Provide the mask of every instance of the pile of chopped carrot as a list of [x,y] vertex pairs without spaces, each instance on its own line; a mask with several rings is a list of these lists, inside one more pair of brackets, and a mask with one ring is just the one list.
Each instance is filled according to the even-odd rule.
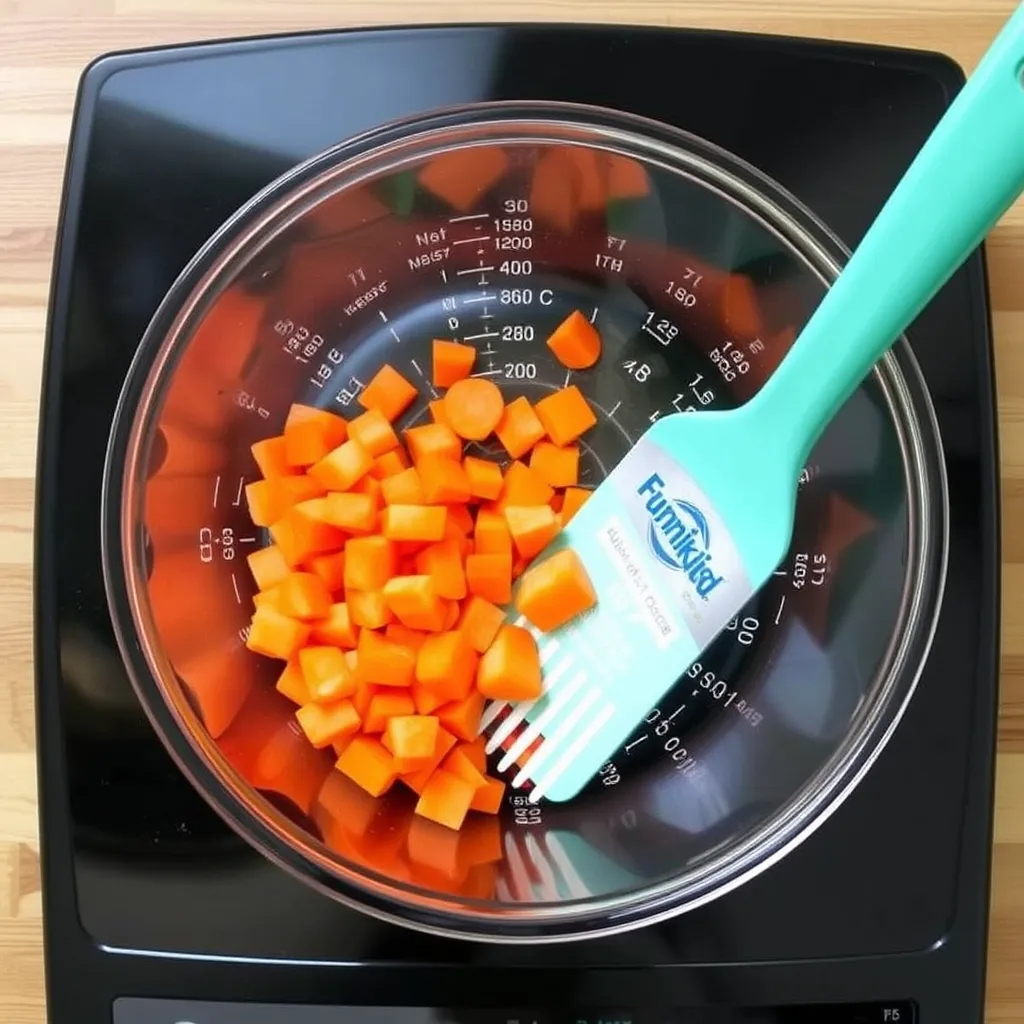
[[[397,431],[394,424],[419,396],[417,388],[387,364],[357,397],[364,411],[351,421],[308,405],[292,405],[282,433],[251,446],[262,477],[245,488],[252,522],[268,529],[272,542],[247,560],[258,590],[247,643],[251,651],[286,662],[276,688],[297,705],[296,720],[314,748],[334,748],[337,769],[373,797],[382,795],[399,781],[419,795],[415,813],[452,829],[460,829],[470,811],[497,814],[505,784],[489,775],[479,727],[485,700],[532,701],[542,692],[541,664],[532,632],[505,622],[515,580],[522,575],[514,607],[541,632],[553,630],[596,604],[596,595],[580,560],[569,547],[531,564],[584,503],[590,492],[578,486],[579,439],[597,420],[577,386],[567,386],[532,404],[523,396],[506,404],[499,388],[486,378],[471,376],[476,350],[455,341],[433,342],[433,382],[445,395],[429,404],[433,422]],[[550,336],[549,347],[567,365],[592,365],[601,349],[597,332],[585,318],[574,313]],[[506,467],[465,453],[466,443],[497,439],[511,460]]]

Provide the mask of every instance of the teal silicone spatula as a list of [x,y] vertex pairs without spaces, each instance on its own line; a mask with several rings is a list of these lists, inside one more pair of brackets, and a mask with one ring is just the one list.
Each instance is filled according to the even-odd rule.
[[510,706],[493,703],[485,712],[482,730],[492,729],[487,749],[507,748],[498,770],[508,770],[529,750],[511,784],[517,788],[531,781],[530,801],[571,799],[615,752],[642,718],[779,566],[790,545],[798,475],[820,433],[880,358],[978,244],[1024,188],[1024,4],[1011,17],[924,146],[772,377],[752,400],[735,411],[674,414],[659,419],[620,462],[539,561],[565,545],[578,553],[598,593],[597,607],[550,634],[538,634],[545,690],[536,701]]

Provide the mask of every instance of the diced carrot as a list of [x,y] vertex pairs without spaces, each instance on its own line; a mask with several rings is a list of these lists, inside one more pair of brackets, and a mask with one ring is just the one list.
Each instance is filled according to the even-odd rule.
[[274,686],[277,691],[299,706],[307,704],[312,700],[297,658],[292,658],[286,665]]
[[576,171],[576,205],[581,212],[599,212],[604,211],[607,199],[607,165],[604,159],[605,154],[589,147],[573,146],[565,149],[567,157],[572,161]]
[[404,432],[409,452],[414,463],[429,455],[443,456],[457,461],[461,458],[462,446],[459,438],[451,427],[446,424],[430,423],[408,429]]
[[431,690],[415,682],[411,688],[412,697],[418,714],[429,715],[441,708],[444,703],[444,699],[436,694]]
[[[459,747],[470,761],[482,774],[486,773],[487,765],[486,740],[481,736],[475,736],[469,740],[460,743]],[[478,693],[474,696],[480,699],[482,704],[482,697]]]
[[[465,698],[447,703],[437,709],[437,716],[442,726],[458,738],[467,742],[474,741],[477,737],[484,704],[484,697],[477,692],[472,692]],[[487,760],[484,756],[484,767]]]
[[500,466],[495,462],[489,460],[468,456],[463,459],[463,468],[469,481],[471,497],[492,500],[497,498],[500,493],[502,485],[502,474]]
[[280,550],[276,545],[271,544],[254,552],[247,557],[247,563],[259,590],[266,590],[279,584],[290,571],[289,567]]
[[510,464],[505,473],[502,491],[495,505],[497,511],[501,512],[509,505],[527,506],[532,505],[548,505],[554,493],[553,488],[536,472],[524,463],[517,460]]
[[383,591],[388,607],[399,621],[410,628],[433,632],[441,629],[446,618],[447,606],[444,600],[438,595],[432,577],[425,575],[397,576],[388,581]]
[[438,730],[437,741],[433,755],[427,764],[417,772],[404,777],[403,782],[415,792],[420,793],[433,772],[457,742],[455,737],[441,726]]
[[397,776],[393,758],[378,739],[368,736],[356,736],[340,756],[336,768],[373,796],[381,796],[390,789]]
[[332,602],[330,593],[322,579],[314,573],[300,572],[292,572],[280,582],[277,603],[278,610],[290,617],[305,620],[320,619],[326,615]]
[[294,403],[289,410],[284,429],[286,461],[293,467],[304,467],[312,465],[346,440],[347,424],[341,417],[316,407]]
[[343,588],[344,575],[344,552],[326,553],[312,557],[305,563],[304,568],[318,576],[323,581],[329,592],[336,593]]
[[502,419],[505,406],[501,391],[492,380],[481,378],[467,378],[456,382],[449,388],[444,397],[445,415],[449,426],[459,437],[472,441],[481,441],[492,433]]
[[437,424],[449,425],[444,410],[444,403],[443,399],[436,399],[428,402],[428,408],[433,422]]
[[345,564],[344,581],[346,589],[369,591],[380,590],[395,573],[397,554],[393,542],[381,535],[351,538],[345,546]]
[[543,440],[535,446],[531,453],[529,467],[553,487],[566,487],[575,485],[578,479],[579,459],[579,448],[573,444],[561,447]]
[[447,509],[443,506],[392,504],[387,506],[381,514],[381,531],[386,538],[396,541],[411,541],[432,542],[441,540],[444,535],[447,516]]
[[531,566],[523,575],[516,598],[516,608],[535,626],[544,632],[553,630],[596,604],[597,596],[584,566],[578,555],[570,548],[564,548],[551,556]]
[[286,444],[284,436],[281,435],[264,439],[251,445],[250,450],[263,478],[268,478],[301,473],[301,469],[292,466],[287,462]]
[[324,524],[330,526],[328,519],[328,505],[325,495],[298,502],[294,507],[296,514],[312,522]]
[[563,526],[571,520],[588,499],[592,492],[588,489],[577,487],[569,487],[564,491],[561,511]]
[[341,648],[352,649],[356,647],[357,641],[355,625],[351,619],[348,604],[344,602],[332,604],[324,617],[312,623],[312,630],[310,639],[315,643],[336,646]]
[[298,503],[325,494],[325,488],[317,481],[308,475],[271,477],[245,485],[245,493],[250,517],[256,526],[270,526]]
[[756,287],[747,275],[733,273],[727,278],[722,290],[722,319],[726,328],[734,336],[755,337],[761,333],[763,322],[759,306]]
[[461,610],[458,600],[449,600],[446,602],[447,606],[445,617],[442,624],[441,630],[446,632],[455,629],[459,619]]
[[391,622],[393,615],[384,597],[383,590],[360,591],[348,588],[346,595],[350,618],[353,625],[369,629],[381,629]]
[[381,481],[382,497],[386,505],[400,504],[409,505],[420,505],[424,503],[425,499],[422,483],[418,472],[415,468],[411,467]]
[[473,787],[464,780],[443,770],[439,769],[433,772],[423,788],[414,813],[457,831],[462,825],[471,804],[474,791]]
[[505,783],[498,779],[485,775],[484,784],[476,789],[471,800],[470,808],[480,812],[495,815],[499,813],[505,793]]
[[385,364],[358,395],[357,400],[364,409],[378,409],[392,424],[418,396],[418,391],[411,383],[389,364]]
[[471,785],[474,791],[485,784],[484,774],[479,770],[465,751],[463,744],[459,744],[450,752],[442,763],[440,769],[448,772],[462,779]]
[[296,717],[304,733],[315,748],[322,749],[358,731],[360,724],[360,719],[351,701],[346,698],[326,704],[310,703],[296,710]]
[[[357,732],[333,740],[330,744],[336,757],[339,758],[343,754],[345,750],[358,733],[358,729]],[[336,773],[331,774],[337,774],[340,779],[340,774]]]
[[462,892],[462,884],[468,874],[468,869],[459,856],[462,839],[462,831],[454,831],[418,815],[413,814],[407,837],[407,853],[410,863],[419,868],[425,868],[459,885],[459,891]]
[[470,593],[477,595],[497,604],[507,603],[511,600],[512,562],[511,555],[493,554],[473,554],[466,557],[466,570],[467,586]]
[[398,622],[392,622],[387,625],[384,634],[385,638],[391,641],[408,647],[414,651],[418,651],[428,635],[425,631],[413,629]]
[[470,485],[462,466],[458,461],[438,456],[426,456],[419,463],[417,467],[423,488],[425,501],[429,504],[446,504],[465,503],[470,498]]
[[362,682],[383,686],[406,687],[411,685],[415,676],[416,652],[406,646],[389,641],[370,629],[363,629],[359,635],[357,667],[357,678]]
[[247,648],[257,653],[287,661],[292,658],[305,643],[309,635],[309,625],[286,616],[275,608],[267,606],[261,606],[254,611],[246,643]]
[[[472,514],[468,508],[463,504],[452,504],[448,506],[448,522],[462,535],[467,536],[472,533],[474,526],[474,522]],[[447,536],[453,536],[449,531]]]
[[578,310],[574,310],[555,330],[548,338],[547,345],[562,365],[572,370],[583,370],[596,364],[601,355],[602,345],[600,335],[592,323]]
[[474,553],[479,554],[503,554],[512,555],[512,538],[504,514],[482,509],[477,513],[474,535]]
[[510,163],[508,155],[499,146],[485,145],[469,148],[455,149],[434,157],[417,172],[417,180],[421,187],[444,201],[457,211],[465,213],[506,174]]
[[388,690],[358,681],[357,659],[350,656],[357,655],[357,651],[348,651],[345,658],[350,662],[350,666],[357,677],[357,688],[351,699],[363,724],[364,731],[369,731],[366,726],[370,705],[374,697],[381,692],[391,692],[402,693],[402,690]]
[[269,527],[271,537],[287,563],[292,569],[316,555],[336,551],[344,544],[344,534],[339,530],[324,523],[315,521],[302,513],[298,505]]
[[515,548],[520,557],[527,560],[531,559],[541,552],[555,536],[558,531],[558,520],[550,505],[532,506],[506,506],[504,513]]
[[578,194],[575,168],[567,151],[561,147],[548,149],[535,163],[531,180],[529,203],[531,214],[567,233],[571,231],[576,221],[578,210]]
[[617,154],[607,154],[605,157],[607,169],[607,191],[609,200],[642,198],[650,192],[650,181],[646,170],[640,162],[633,158]]
[[419,649],[416,665],[416,679],[419,684],[431,690],[446,701],[462,701],[472,692],[479,657],[461,631],[454,630],[429,636]]
[[352,492],[366,495],[370,497],[374,500],[375,505],[379,508],[382,503],[382,482],[370,474],[366,474],[351,489]]
[[461,549],[458,540],[450,539],[440,541],[429,546],[415,556],[415,567],[418,574],[430,577],[439,596],[451,600],[461,600],[466,595],[466,579]]
[[348,490],[373,468],[373,455],[357,441],[350,439],[333,450],[322,459],[310,467],[309,472],[311,476],[329,490],[344,491]]
[[343,653],[339,648],[331,646],[308,646],[299,651],[298,658],[305,682],[312,700],[319,703],[324,703],[351,696],[356,691],[356,680]]
[[411,694],[404,689],[386,688],[376,692],[370,697],[365,715],[363,717],[363,731],[367,733],[382,733],[386,730],[388,722],[393,716],[408,716],[414,714],[415,706]]
[[471,646],[479,653],[486,651],[493,642],[505,617],[505,613],[489,601],[477,595],[473,595],[464,603],[457,628],[466,636]]
[[434,339],[432,347],[432,374],[434,386],[446,389],[459,380],[468,377],[475,361],[476,351],[473,346],[446,340]]
[[439,726],[438,718],[432,716],[410,714],[394,715],[388,719],[383,744],[393,754],[399,774],[405,774],[422,769],[430,762],[436,745]]
[[512,564],[512,579],[517,580],[525,571],[529,564],[529,560],[521,555],[517,555]]
[[542,691],[542,679],[538,648],[533,635],[523,627],[505,624],[499,630],[494,642],[481,658],[477,675],[477,688],[485,698],[509,701],[533,700],[539,697]]
[[398,447],[375,458],[373,468],[370,475],[376,479],[381,480],[397,475],[406,469],[409,464],[404,451]]
[[371,495],[349,492],[332,492],[325,497],[327,522],[350,533],[368,534],[375,530],[377,517],[377,504]]
[[597,418],[577,386],[571,385],[545,397],[538,402],[535,408],[536,413],[550,439],[558,446],[565,446],[576,440],[587,430],[596,424]]
[[375,459],[397,449],[401,443],[388,417],[378,408],[369,408],[348,424],[348,437],[360,444]]
[[265,604],[280,610],[277,603],[280,595],[280,586],[278,585],[263,591],[259,591],[253,595],[253,603],[255,609]]

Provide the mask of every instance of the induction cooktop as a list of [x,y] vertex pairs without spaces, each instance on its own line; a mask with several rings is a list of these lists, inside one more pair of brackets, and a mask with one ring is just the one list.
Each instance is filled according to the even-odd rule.
[[40,440],[37,551],[37,678],[49,1020],[58,1024],[113,1020],[115,1024],[385,1022],[784,1022],[964,1024],[981,1020],[986,936],[998,640],[997,453],[985,267],[979,250],[907,332],[933,400],[944,447],[951,533],[946,590],[934,646],[912,703],[895,737],[842,808],[792,854],[741,888],[683,917],[625,935],[551,946],[504,946],[444,939],[385,924],[337,904],[277,869],[222,823],[170,760],[142,712],[118,653],[104,593],[100,548],[101,480],[112,416],[128,366],[157,304],[196,250],[233,211],[284,170],[342,139],[396,118],[484,99],[547,99],[594,104],[654,118],[701,136],[763,170],[807,206],[852,248],[963,80],[961,70],[940,55],[753,36],[625,27],[464,26],[357,31],[215,43],[103,57],[83,75],[72,131],[49,318]]

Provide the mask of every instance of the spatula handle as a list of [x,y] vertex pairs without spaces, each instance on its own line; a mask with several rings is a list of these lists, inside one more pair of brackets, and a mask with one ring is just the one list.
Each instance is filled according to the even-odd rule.
[[874,365],[977,246],[1024,188],[1024,3],[1004,26],[905,174],[840,275],[805,326],[784,360],[748,407],[773,438],[803,464],[821,431]]

